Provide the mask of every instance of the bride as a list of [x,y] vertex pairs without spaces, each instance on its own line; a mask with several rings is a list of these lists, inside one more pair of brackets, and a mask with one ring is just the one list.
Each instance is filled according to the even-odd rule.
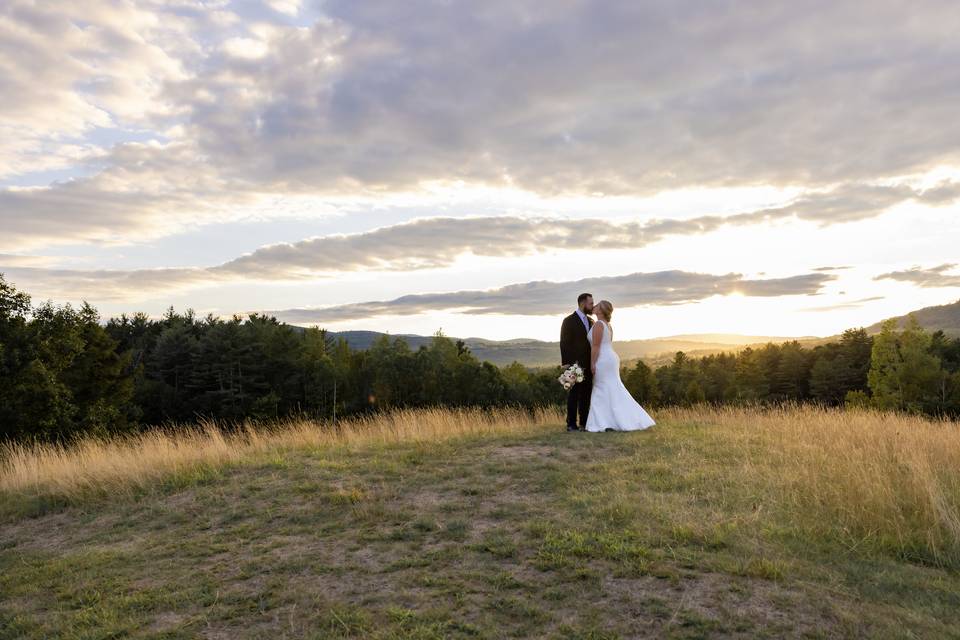
[[620,360],[612,345],[612,329],[609,324],[614,307],[608,300],[602,300],[594,307],[598,320],[590,331],[591,351],[591,369],[594,375],[590,406],[586,424],[586,431],[594,432],[609,431],[628,431],[646,429],[656,423],[649,415],[633,398],[623,384],[620,377]]

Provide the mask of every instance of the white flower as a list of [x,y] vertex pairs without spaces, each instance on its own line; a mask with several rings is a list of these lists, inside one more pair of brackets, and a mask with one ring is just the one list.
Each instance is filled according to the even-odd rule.
[[575,384],[584,381],[584,376],[583,369],[577,364],[572,364],[559,376],[558,381],[568,390]]

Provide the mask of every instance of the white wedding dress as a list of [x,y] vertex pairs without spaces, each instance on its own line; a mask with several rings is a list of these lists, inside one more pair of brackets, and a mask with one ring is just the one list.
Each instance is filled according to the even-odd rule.
[[[612,345],[612,333],[606,322],[598,319],[592,330],[603,332],[600,351],[596,364],[589,410],[586,425],[586,432],[601,432],[609,428],[619,431],[643,430],[656,424],[645,410],[637,403],[623,384],[620,375],[620,360]],[[591,335],[590,340],[592,346],[593,340]]]

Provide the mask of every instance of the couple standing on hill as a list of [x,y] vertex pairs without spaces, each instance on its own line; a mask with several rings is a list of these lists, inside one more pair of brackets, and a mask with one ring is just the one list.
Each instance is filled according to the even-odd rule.
[[[628,431],[645,429],[656,424],[650,416],[633,398],[620,379],[620,360],[612,345],[612,330],[610,323],[614,305],[603,299],[594,307],[592,294],[582,293],[578,298],[578,309],[562,321],[560,343],[562,363],[566,367],[577,363],[584,370],[584,380],[573,385],[569,390],[567,413],[567,431]],[[590,317],[595,311],[598,319],[596,323]],[[579,412],[579,429],[577,420]]]

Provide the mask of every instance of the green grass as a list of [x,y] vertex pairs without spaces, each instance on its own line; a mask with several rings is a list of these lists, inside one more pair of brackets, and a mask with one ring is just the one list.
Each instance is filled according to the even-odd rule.
[[128,499],[101,499],[9,516],[0,526],[0,638],[494,638],[527,637],[602,639],[642,637],[960,638],[960,575],[957,567],[925,563],[877,544],[850,544],[827,528],[808,527],[771,501],[767,489],[740,478],[722,439],[695,425],[663,423],[649,432],[630,434],[542,434],[459,439],[433,444],[400,444],[274,452],[212,472],[184,474]]

